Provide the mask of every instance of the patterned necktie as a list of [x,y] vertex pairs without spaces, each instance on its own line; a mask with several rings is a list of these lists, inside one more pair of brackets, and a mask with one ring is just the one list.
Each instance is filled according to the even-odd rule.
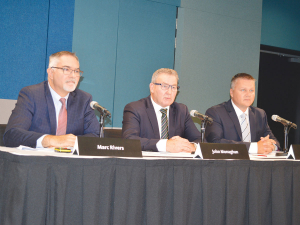
[[66,106],[65,104],[66,100],[65,98],[61,98],[60,101],[62,104],[59,114],[58,119],[58,124],[57,128],[56,135],[64,135],[66,134],[67,122],[67,113]]
[[250,137],[250,129],[249,125],[247,121],[247,114],[243,113],[241,116],[241,128],[243,140],[243,142],[251,142]]
[[168,123],[167,112],[168,109],[162,109],[164,108],[160,109],[161,114],[162,112],[161,123],[161,139],[169,139],[168,127]]

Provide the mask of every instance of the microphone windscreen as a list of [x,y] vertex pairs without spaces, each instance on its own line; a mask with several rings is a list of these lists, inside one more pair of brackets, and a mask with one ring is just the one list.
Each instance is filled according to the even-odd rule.
[[191,110],[190,113],[191,116],[194,117],[195,117],[195,112],[198,112],[195,110]]
[[277,121],[277,119],[278,115],[272,115],[272,117],[271,117],[273,121]]
[[97,102],[96,101],[92,101],[90,104],[90,107],[93,109],[95,109],[94,106]]

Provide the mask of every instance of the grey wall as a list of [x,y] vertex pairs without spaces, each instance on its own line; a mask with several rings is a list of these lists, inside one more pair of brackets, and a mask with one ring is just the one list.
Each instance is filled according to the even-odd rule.
[[234,74],[241,72],[245,72],[250,74],[257,79],[258,75],[261,28],[262,0],[243,1],[239,0],[227,0],[221,1],[213,0],[182,0],[178,18],[178,30],[177,45],[175,63],[175,69],[179,72],[180,78],[180,92],[176,100],[186,104],[190,110],[195,109],[204,114],[209,107],[225,101],[229,99],[230,80]]

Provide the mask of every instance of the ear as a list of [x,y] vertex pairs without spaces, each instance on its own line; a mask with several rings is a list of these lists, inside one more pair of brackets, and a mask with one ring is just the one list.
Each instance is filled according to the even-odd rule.
[[149,84],[150,93],[153,93],[154,91],[154,84],[152,83]]
[[48,68],[47,71],[48,75],[48,79],[54,80],[53,79],[53,69],[52,68]]
[[233,96],[233,89],[230,89],[230,95],[232,99]]

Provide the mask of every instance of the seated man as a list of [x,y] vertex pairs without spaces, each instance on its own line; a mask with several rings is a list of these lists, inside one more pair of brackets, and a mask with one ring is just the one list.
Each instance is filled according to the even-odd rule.
[[81,135],[88,136],[99,136],[99,123],[93,110],[89,105],[92,100],[92,96],[85,92],[76,88],[82,73],[79,67],[79,61],[75,53],[63,51],[51,55],[49,59],[49,67],[47,70],[48,76],[48,80],[41,83],[23,88],[20,92],[16,105],[8,122],[4,136],[4,144],[8,147],[15,147],[22,145],[33,147],[73,147],[77,136]]
[[207,142],[220,143],[229,143],[246,144],[250,154],[252,153],[268,154],[279,147],[279,143],[271,131],[267,122],[267,117],[264,110],[251,106],[255,98],[255,80],[251,75],[244,73],[239,73],[234,76],[231,81],[231,87],[230,92],[231,100],[212,107],[206,111],[206,115],[212,117],[214,121],[212,124],[207,126],[205,135]]
[[174,102],[178,88],[178,75],[175,70],[162,68],[158,70],[153,74],[151,83],[150,84],[150,96],[149,96],[138,101],[127,104],[124,109],[122,134],[124,138],[131,139],[139,139],[141,142],[142,150],[177,152],[190,152],[195,151],[195,144],[189,142],[200,142],[201,135],[191,118],[187,107],[183,104]]

